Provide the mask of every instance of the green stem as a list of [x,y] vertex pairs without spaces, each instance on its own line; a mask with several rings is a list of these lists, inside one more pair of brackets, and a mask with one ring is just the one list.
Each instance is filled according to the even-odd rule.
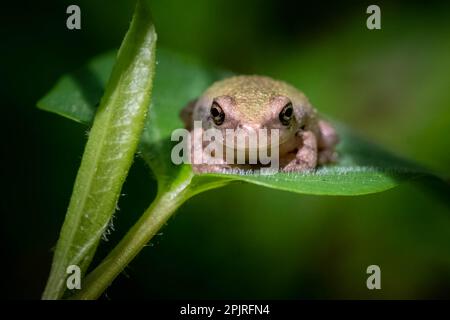
[[176,209],[189,198],[193,195],[190,188],[190,179],[181,184],[161,193],[160,193],[134,226],[130,229],[126,235],[107,257],[103,260],[101,264],[84,279],[81,291],[74,295],[71,299],[76,299],[85,300],[98,298],[102,293],[118,275],[153,237],[167,221]]
[[123,41],[117,56],[116,62],[108,82],[93,123],[78,172],[69,205],[57,244],[48,281],[42,299],[61,299],[66,289],[67,267],[73,265],[78,266],[83,273],[88,267],[93,257],[100,239],[115,210],[121,189],[133,160],[144,126],[151,98],[155,62],[156,34],[147,5],[142,1],[138,1],[130,27]]

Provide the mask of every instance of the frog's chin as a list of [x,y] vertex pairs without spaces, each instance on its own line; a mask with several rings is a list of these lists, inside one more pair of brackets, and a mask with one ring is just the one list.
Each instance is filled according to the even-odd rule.
[[221,147],[228,152],[234,151],[239,152],[254,152],[260,150],[272,150],[276,147],[279,151],[281,147],[284,144],[288,141],[290,137],[282,137],[277,141],[271,142],[263,144],[260,144],[256,143],[256,145],[247,145],[244,147],[238,146],[231,144],[227,144],[226,141],[224,143],[220,142],[216,142],[219,148]]

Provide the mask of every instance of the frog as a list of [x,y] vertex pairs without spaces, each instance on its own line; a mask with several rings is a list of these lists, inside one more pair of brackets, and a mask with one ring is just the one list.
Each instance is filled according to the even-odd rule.
[[[334,126],[330,122],[323,119],[312,105],[304,93],[286,82],[259,75],[239,75],[229,77],[215,82],[206,89],[201,96],[193,100],[184,107],[180,114],[186,129],[192,132],[194,121],[201,121],[201,130],[215,129],[221,131],[225,137],[226,130],[233,129],[255,130],[264,129],[272,130],[277,129],[279,133],[278,149],[279,165],[279,171],[286,172],[301,172],[313,170],[320,166],[337,162],[338,156],[335,148],[339,141],[339,137]],[[218,163],[211,164],[207,163],[193,164],[193,171],[197,173],[216,172],[222,172],[234,169],[258,169],[262,164],[239,164],[231,163],[224,158]]]

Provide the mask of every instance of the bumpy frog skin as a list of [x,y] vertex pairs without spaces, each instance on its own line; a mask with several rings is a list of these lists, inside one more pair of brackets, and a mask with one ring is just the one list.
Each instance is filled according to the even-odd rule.
[[[317,112],[312,106],[304,94],[287,83],[262,76],[235,76],[215,83],[208,88],[201,97],[191,103],[182,111],[181,116],[185,123],[187,129],[191,130],[195,121],[202,121],[202,130],[213,128],[222,130],[224,137],[227,129],[279,129],[279,159],[280,171],[303,171],[313,169],[317,166],[336,161],[335,146],[338,142],[338,137],[334,128],[329,123],[318,118]],[[224,158],[223,163],[215,164],[198,164],[193,166],[194,172],[220,172],[226,169],[234,168],[247,169],[256,169],[259,165],[242,165],[226,163]]]

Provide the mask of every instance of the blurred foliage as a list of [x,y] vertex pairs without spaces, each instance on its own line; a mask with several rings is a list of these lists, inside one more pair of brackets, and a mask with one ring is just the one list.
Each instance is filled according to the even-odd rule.
[[[450,224],[449,207],[412,183],[387,192],[359,197],[328,197],[302,196],[246,185],[235,185],[197,196],[181,208],[163,231],[139,256],[106,293],[111,298],[149,297],[162,298],[448,298],[450,290]],[[243,73],[265,74],[291,82],[305,92],[319,110],[353,127],[363,135],[397,153],[416,160],[445,175],[450,176],[450,90],[450,6],[428,0],[426,4],[408,1],[379,3],[382,9],[382,31],[370,31],[365,28],[366,4],[306,3],[294,7],[275,1],[199,1],[163,0],[151,2],[160,45],[195,56],[210,64]],[[4,183],[7,187],[2,205],[2,235],[8,279],[2,282],[10,297],[39,298],[49,271],[51,255],[66,209],[85,140],[83,127],[34,109],[36,100],[43,95],[60,75],[78,68],[91,56],[118,46],[128,26],[133,6],[127,1],[103,1],[49,1],[44,4],[22,3],[10,8],[0,32],[4,40],[2,94],[7,120],[4,124],[8,155],[5,159]],[[155,192],[155,182],[145,178],[147,170],[139,158],[131,170],[115,220],[116,230],[102,246],[100,254],[108,251],[146,207],[149,192]],[[75,2],[82,8],[82,31],[70,31],[65,28],[65,8]],[[365,288],[366,269],[369,264],[379,264],[382,271],[382,291],[370,291]]]

